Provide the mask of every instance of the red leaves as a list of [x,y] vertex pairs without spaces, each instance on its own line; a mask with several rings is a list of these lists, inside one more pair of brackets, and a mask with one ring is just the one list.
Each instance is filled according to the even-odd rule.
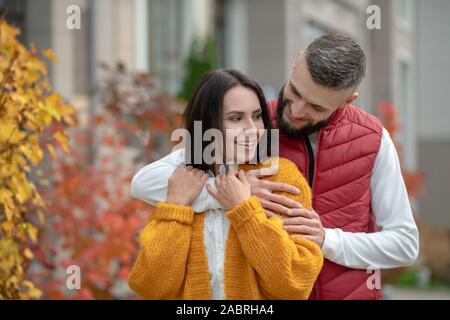
[[[388,131],[395,145],[400,158],[400,162],[403,163],[403,154],[402,147],[397,143],[396,139],[396,135],[401,131],[402,127],[398,119],[398,113],[396,107],[392,104],[388,102],[383,101],[379,103],[378,109],[380,114],[380,119],[385,127]],[[406,187],[410,198],[415,198],[419,196],[422,188],[424,177],[422,173],[417,172],[409,170],[402,163],[402,172]]]
[[[174,106],[179,106],[179,101],[157,91],[153,83],[154,79],[149,75],[131,75],[123,65],[112,71],[114,75],[106,81],[101,93],[103,108],[89,121],[87,128],[78,128],[70,133],[73,152],[68,156],[53,162],[46,175],[51,182],[51,186],[45,189],[44,195],[49,204],[48,218],[53,226],[44,233],[44,240],[50,246],[42,246],[40,257],[51,257],[49,249],[56,241],[63,250],[64,260],[53,258],[48,264],[44,258],[40,259],[42,266],[48,270],[48,278],[40,278],[45,297],[80,299],[110,299],[115,297],[112,289],[118,282],[126,280],[138,251],[137,235],[148,217],[149,207],[144,203],[130,198],[129,187],[132,176],[142,164],[131,162],[130,154],[138,152],[141,161],[148,163],[154,160],[147,155],[164,153],[170,150],[170,134],[176,124],[181,123],[181,116],[172,110]],[[59,272],[71,265],[80,266],[82,291],[70,292],[66,289],[64,279],[57,278],[57,272],[49,269],[52,264]],[[146,144],[157,145],[161,150],[151,149],[152,153],[146,153]],[[130,291],[120,298],[129,297]],[[166,143],[160,139],[167,138]],[[141,139],[149,135],[149,139]]]

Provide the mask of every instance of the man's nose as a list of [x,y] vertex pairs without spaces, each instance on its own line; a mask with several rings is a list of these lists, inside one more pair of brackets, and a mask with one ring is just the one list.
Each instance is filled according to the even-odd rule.
[[305,112],[305,108],[306,104],[304,101],[295,101],[291,106],[291,111],[292,115],[296,118],[304,118],[306,114]]

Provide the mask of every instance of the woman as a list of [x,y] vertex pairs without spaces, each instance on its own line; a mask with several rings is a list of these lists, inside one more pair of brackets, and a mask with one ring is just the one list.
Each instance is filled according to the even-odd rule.
[[[198,150],[185,147],[142,169],[132,180],[132,194],[156,206],[140,235],[140,252],[128,278],[129,286],[144,298],[151,299],[307,299],[322,266],[323,258],[320,248],[313,242],[287,233],[279,216],[267,217],[258,199],[251,195],[250,186],[244,174],[245,170],[270,166],[274,160],[278,160],[279,172],[267,179],[274,181],[288,183],[300,189],[300,194],[284,194],[301,206],[311,208],[311,193],[307,183],[294,164],[285,158],[273,159],[253,165],[249,164],[237,165],[258,157],[261,137],[257,129],[271,129],[266,103],[261,89],[256,83],[237,71],[231,70],[214,70],[205,75],[199,83],[187,107],[184,117],[186,126],[192,139],[196,139],[199,133],[194,127],[195,121],[202,121],[202,133],[214,127],[224,134],[224,141],[216,141],[218,147],[224,143],[223,162],[231,163],[226,174],[222,172],[221,161],[208,162],[203,159],[198,163],[193,161]],[[214,185],[205,185],[208,179],[214,179]],[[218,201],[209,201],[208,192]],[[208,144],[204,142],[200,152],[205,151]],[[146,189],[147,195],[142,198],[141,191]],[[238,148],[237,154],[229,151]]]

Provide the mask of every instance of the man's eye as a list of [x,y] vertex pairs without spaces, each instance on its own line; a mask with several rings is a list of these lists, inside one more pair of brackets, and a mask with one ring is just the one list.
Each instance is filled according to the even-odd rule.
[[323,110],[319,107],[312,105],[314,106],[312,106],[315,111],[320,112]]

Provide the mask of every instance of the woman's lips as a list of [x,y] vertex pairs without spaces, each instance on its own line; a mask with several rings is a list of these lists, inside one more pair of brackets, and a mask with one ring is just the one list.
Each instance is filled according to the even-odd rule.
[[255,140],[247,140],[247,141],[243,139],[242,140],[238,139],[238,141],[235,141],[234,144],[239,145],[237,146],[243,147],[248,150],[249,150],[253,148],[257,145],[257,141]]

